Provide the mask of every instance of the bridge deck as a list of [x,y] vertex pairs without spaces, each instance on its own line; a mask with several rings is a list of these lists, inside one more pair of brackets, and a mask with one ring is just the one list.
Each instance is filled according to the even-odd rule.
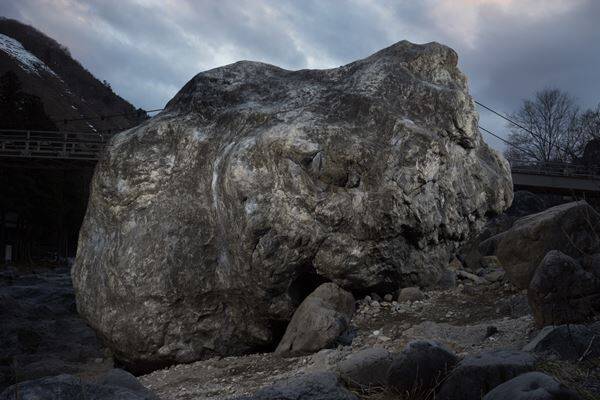
[[511,170],[514,188],[554,193],[572,194],[575,193],[584,193],[590,195],[600,195],[600,176],[597,169],[580,165],[564,163],[513,162]]
[[84,160],[98,160],[102,153],[106,144],[111,136],[93,133],[81,132],[64,132],[9,130],[0,130],[0,157],[67,159]]

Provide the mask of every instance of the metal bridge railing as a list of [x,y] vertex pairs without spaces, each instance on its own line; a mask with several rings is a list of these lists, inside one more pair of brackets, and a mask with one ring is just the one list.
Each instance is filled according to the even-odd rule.
[[589,166],[582,164],[555,162],[524,161],[520,160],[510,160],[511,170],[514,173],[520,173],[542,175],[594,179],[600,179],[600,166]]
[[50,158],[63,159],[98,160],[100,157],[107,142],[113,136],[99,133],[77,132],[61,132],[26,130],[0,130],[0,157]]

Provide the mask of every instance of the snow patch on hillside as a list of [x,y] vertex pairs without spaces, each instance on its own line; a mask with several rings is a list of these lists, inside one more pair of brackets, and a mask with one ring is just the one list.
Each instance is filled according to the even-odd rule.
[[20,42],[10,37],[0,33],[0,50],[3,51],[14,58],[19,62],[22,69],[28,73],[32,73],[40,76],[39,72],[42,71],[57,76],[49,67],[34,55],[25,49]]

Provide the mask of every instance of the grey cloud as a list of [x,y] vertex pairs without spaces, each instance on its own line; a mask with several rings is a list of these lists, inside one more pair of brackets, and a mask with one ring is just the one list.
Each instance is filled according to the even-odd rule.
[[[600,30],[596,28],[600,12],[600,2],[594,0],[566,1],[564,11],[549,17],[539,18],[519,12],[524,2],[516,1],[505,7],[498,6],[499,1],[481,1],[479,6],[472,1],[456,1],[449,3],[459,15],[476,9],[476,26],[472,40],[450,33],[449,28],[462,28],[469,20],[439,17],[435,12],[445,0],[402,1],[382,0],[321,1],[317,0],[208,1],[180,0],[169,2],[122,0],[65,0],[59,3],[35,0],[10,0],[0,3],[0,14],[31,24],[69,47],[76,58],[100,79],[107,79],[119,94],[138,106],[146,108],[164,105],[186,81],[202,70],[243,59],[263,61],[291,69],[338,66],[362,57],[402,39],[418,42],[436,41],[450,45],[458,51],[463,69],[469,77],[472,93],[478,100],[507,112],[514,110],[523,98],[544,87],[555,86],[568,90],[587,107],[600,101],[600,81],[596,77],[600,64]],[[482,111],[481,124],[502,134],[506,131],[504,122]],[[503,148],[499,141],[483,136],[497,148]]]

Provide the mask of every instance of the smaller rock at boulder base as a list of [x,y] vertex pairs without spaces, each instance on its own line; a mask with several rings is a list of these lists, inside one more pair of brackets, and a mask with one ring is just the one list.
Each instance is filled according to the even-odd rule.
[[408,344],[400,354],[396,356],[387,373],[387,387],[403,395],[414,395],[428,393],[434,390],[437,384],[442,382],[447,373],[451,370],[458,361],[456,356],[442,344],[432,341],[415,341]]
[[417,287],[407,287],[401,289],[398,296],[398,302],[411,302],[423,300],[426,298],[425,294]]
[[271,386],[259,390],[251,396],[238,397],[237,400],[337,400],[358,400],[358,398],[344,387],[337,376],[333,373],[329,372],[318,372],[299,376],[281,381]]
[[321,285],[302,302],[294,314],[276,350],[279,355],[298,355],[312,353],[335,345],[338,338],[347,330],[354,311],[354,298],[352,294],[342,289],[333,283],[326,283]]
[[337,369],[340,376],[349,387],[357,388],[366,391],[370,391],[384,388],[386,384],[386,375],[392,361],[392,356],[388,351],[382,348],[367,348],[351,355],[347,358],[338,364]]
[[496,386],[523,373],[533,370],[535,361],[534,357],[528,353],[517,351],[497,350],[466,357],[457,365],[441,387],[435,400],[466,400],[479,399]]
[[579,400],[580,396],[553,378],[545,374],[538,372],[530,372],[518,376],[498,386],[483,397],[483,400]]
[[548,326],[543,328],[532,341],[527,344],[523,349],[525,351],[553,356],[563,360],[573,360],[600,357],[600,321],[590,325],[574,325],[568,324],[557,326]]
[[580,323],[589,319],[600,311],[600,262],[590,264],[587,271],[578,261],[559,251],[550,251],[542,260],[531,281],[528,291],[528,298],[537,327],[542,327],[548,325],[558,325],[570,323]]

